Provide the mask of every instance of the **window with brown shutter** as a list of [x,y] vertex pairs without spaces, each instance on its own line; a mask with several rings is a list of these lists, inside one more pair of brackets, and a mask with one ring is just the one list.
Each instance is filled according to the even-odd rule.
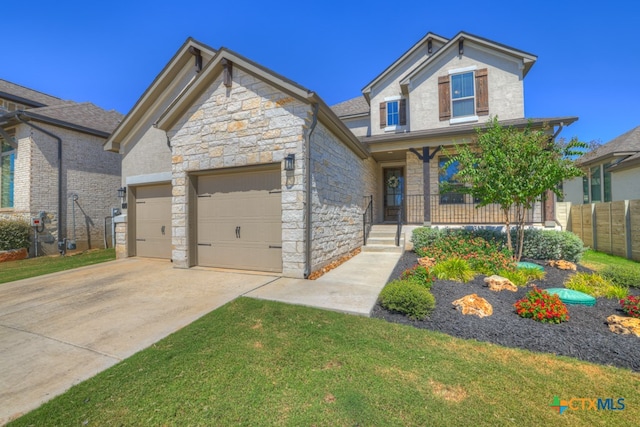
[[381,102],[380,105],[380,127],[381,129],[386,127],[386,102]]
[[488,87],[488,69],[483,69],[476,70],[475,75],[476,97],[476,113],[478,116],[485,115],[489,114]]
[[450,81],[449,74],[445,76],[440,76],[438,79],[439,108],[439,117],[440,121],[450,120],[451,116],[451,104],[450,85]]
[[406,111],[406,98],[405,100],[404,98],[400,100],[399,105],[399,125],[404,126],[407,124],[407,119],[406,121],[407,116]]

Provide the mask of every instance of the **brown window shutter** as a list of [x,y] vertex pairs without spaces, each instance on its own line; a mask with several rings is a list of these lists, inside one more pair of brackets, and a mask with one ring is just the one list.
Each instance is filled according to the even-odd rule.
[[439,108],[439,117],[440,121],[449,120],[451,117],[451,104],[450,85],[450,81],[449,74],[445,76],[440,76],[438,79]]
[[386,126],[386,102],[381,102],[380,105],[380,128],[385,128]]
[[407,118],[406,109],[406,99],[401,99],[399,102],[399,125],[403,126],[407,124],[406,116]]
[[488,84],[488,71],[486,68],[477,70],[475,74],[476,94],[476,113],[478,116],[485,115],[489,114]]

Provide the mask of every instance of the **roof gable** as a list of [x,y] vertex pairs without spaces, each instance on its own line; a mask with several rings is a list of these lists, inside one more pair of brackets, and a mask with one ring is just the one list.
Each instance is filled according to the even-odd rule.
[[639,126],[615,138],[594,150],[581,156],[576,162],[579,166],[584,166],[609,159],[620,158],[615,165],[615,169],[620,169],[625,165],[636,162],[640,154],[640,126]]
[[190,61],[194,61],[194,49],[198,50],[204,56],[211,58],[215,55],[216,51],[212,48],[190,37],[189,37],[160,72],[127,114],[113,133],[108,139],[104,146],[105,150],[115,151],[119,151],[121,145],[126,144],[131,136],[138,130],[138,126],[143,122],[143,118],[154,112],[154,108],[158,103],[158,99],[168,92],[180,72]]
[[370,109],[369,104],[366,99],[362,96],[358,96],[349,100],[331,106],[331,108],[336,115],[342,119],[362,116],[366,116],[370,113]]
[[448,39],[430,32],[424,36],[408,50],[404,53],[390,65],[363,88],[362,92],[368,102],[369,100],[369,95],[373,87],[380,82],[394,71],[398,69],[408,61],[411,60],[412,55],[415,55],[419,50],[425,46],[428,46],[429,42],[435,41],[440,44],[446,44]]
[[476,45],[494,52],[501,55],[505,55],[519,61],[522,61],[523,73],[523,79],[537,59],[537,56],[472,34],[464,32],[460,32],[454,37],[445,44],[445,45],[432,55],[427,58],[404,77],[400,83],[404,91],[411,80],[419,75],[426,70],[440,58],[452,49],[458,49],[459,42],[470,41]]

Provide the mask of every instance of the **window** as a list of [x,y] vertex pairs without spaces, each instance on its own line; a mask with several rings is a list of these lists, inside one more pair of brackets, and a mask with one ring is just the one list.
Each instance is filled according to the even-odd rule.
[[589,179],[587,176],[583,176],[583,203],[588,205],[589,201]]
[[399,110],[398,101],[389,101],[391,102],[387,102],[387,126],[394,126],[399,124]]
[[612,198],[611,183],[611,172],[607,168],[611,165],[609,164],[605,164],[607,165],[602,165],[603,169],[603,190],[604,202],[611,202]]
[[0,208],[13,208],[14,204],[14,180],[15,158],[15,151],[9,143],[1,139],[0,140],[0,148],[1,146],[0,155]]
[[407,100],[398,96],[385,98],[385,101],[380,103],[380,129],[393,130],[398,126],[405,126],[407,123]]
[[439,175],[440,197],[440,204],[459,204],[464,203],[464,194],[457,192],[455,189],[463,184],[458,183],[454,176],[458,173],[459,162],[454,162],[447,167],[447,163],[449,162],[449,158],[445,157],[439,157]]
[[583,178],[583,183],[584,203],[604,202],[608,202],[612,201],[612,178],[611,173],[608,169],[611,164],[605,164],[594,166],[589,169],[589,176]]
[[466,73],[451,75],[451,86],[452,108],[452,117],[456,117],[473,116],[475,113],[474,80],[474,72],[468,72]]
[[601,185],[600,166],[595,166],[590,169],[591,187],[591,202],[598,202],[602,201],[601,194]]

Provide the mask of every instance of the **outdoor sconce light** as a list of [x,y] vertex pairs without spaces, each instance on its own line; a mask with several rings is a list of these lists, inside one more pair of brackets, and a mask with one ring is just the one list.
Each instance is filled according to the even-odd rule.
[[284,167],[285,171],[294,171],[295,167],[295,155],[293,154],[288,154],[284,159]]
[[120,187],[117,191],[119,197],[121,201],[121,205],[123,209],[126,209],[126,204],[125,199],[126,201],[126,187]]

